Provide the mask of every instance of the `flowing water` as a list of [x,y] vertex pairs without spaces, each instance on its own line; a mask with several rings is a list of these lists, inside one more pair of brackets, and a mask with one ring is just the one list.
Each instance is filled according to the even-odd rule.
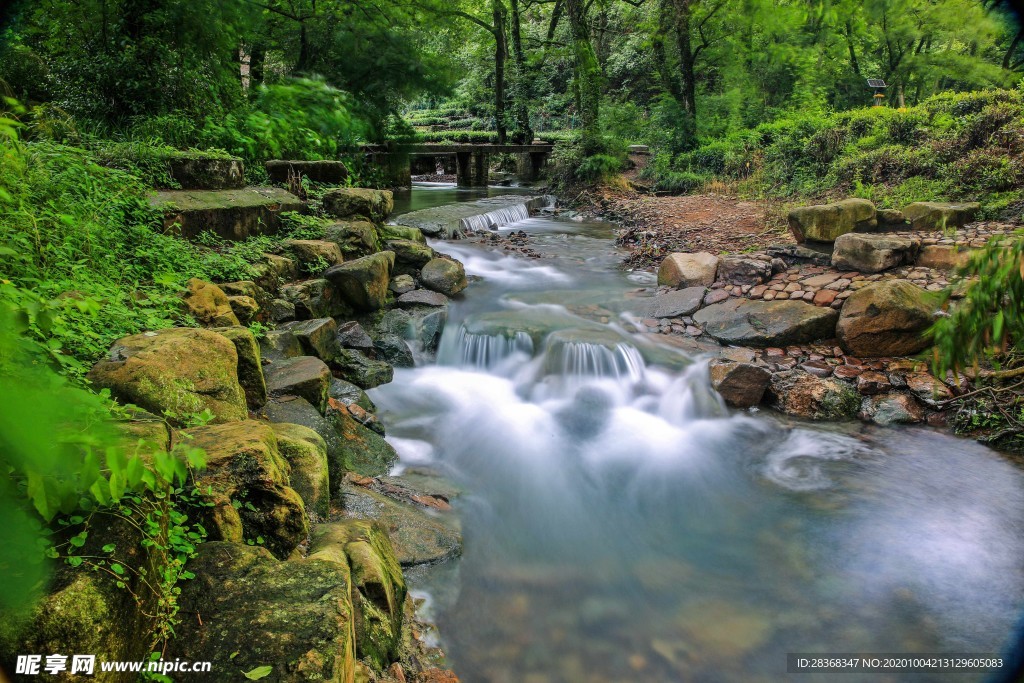
[[[726,410],[709,388],[705,364],[625,332],[620,315],[635,288],[652,282],[647,275],[618,272],[610,225],[533,217],[505,229],[527,230],[544,259],[520,258],[461,241],[433,245],[465,262],[468,273],[482,276],[452,308],[437,364],[397,371],[394,382],[372,392],[406,468],[428,466],[459,484],[466,492],[452,503],[462,519],[465,547],[461,560],[410,571],[411,587],[426,597],[451,665],[465,682],[694,681],[776,681],[786,679],[786,652],[903,653],[998,652],[1024,604],[1024,476],[1019,468],[982,446],[921,428],[884,429],[855,423],[817,426],[770,414]],[[977,681],[984,676],[970,674],[790,675],[802,681]],[[416,189],[399,211],[481,195],[436,187]]]

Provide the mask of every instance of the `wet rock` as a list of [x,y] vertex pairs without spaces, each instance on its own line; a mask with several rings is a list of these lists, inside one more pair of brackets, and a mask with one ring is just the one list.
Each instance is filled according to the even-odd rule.
[[261,353],[263,358],[272,361],[276,361],[303,356],[304,352],[301,344],[295,335],[289,331],[277,329],[266,332],[260,342]]
[[722,343],[765,347],[805,343],[834,336],[838,312],[799,301],[762,301],[739,298],[732,298],[698,311],[693,317],[696,322],[704,325],[704,332]]
[[294,253],[302,271],[314,275],[318,275],[328,267],[342,263],[344,259],[341,251],[338,245],[332,241],[320,240],[303,240],[291,239],[283,242],[282,246],[289,251]]
[[329,513],[330,495],[328,460],[326,443],[322,437],[313,430],[298,424],[278,423],[270,425],[277,438],[279,451],[290,466],[289,484],[298,494],[304,503],[305,509],[311,519],[326,519]]
[[218,286],[193,277],[186,284],[186,291],[182,296],[185,312],[202,325],[218,327],[236,326],[240,324],[227,296]]
[[409,368],[415,365],[414,359],[410,348],[406,341],[398,335],[389,334],[382,336],[375,340],[374,346],[379,355],[391,365],[395,367],[402,367]]
[[827,378],[833,375],[833,367],[827,363],[821,360],[810,360],[800,365],[800,368],[809,373],[817,377]]
[[290,395],[298,396],[306,399],[322,413],[326,410],[329,386],[332,378],[330,370],[321,359],[311,356],[301,356],[272,363],[265,371],[266,382],[269,395],[275,397]]
[[719,263],[718,257],[705,251],[697,253],[673,253],[666,256],[659,267],[658,276],[658,284],[675,288],[708,287],[715,281]]
[[355,321],[349,321],[339,325],[337,335],[338,341],[342,347],[366,350],[374,349],[373,340],[365,331],[361,325]]
[[325,229],[324,239],[337,245],[343,255],[347,258],[357,258],[369,255],[381,251],[380,237],[374,224],[366,221],[354,221],[328,225]]
[[288,557],[309,532],[302,498],[289,485],[290,466],[281,455],[274,430],[266,423],[248,420],[220,425],[208,425],[185,430],[186,442],[190,446],[206,450],[206,468],[195,473],[196,485],[202,490],[212,490],[213,507],[204,509],[205,525],[213,540],[224,540],[238,543],[263,537],[266,548],[279,558]]
[[329,268],[323,276],[336,287],[341,298],[356,311],[374,311],[384,307],[387,299],[391,272],[394,262],[394,252],[381,252]]
[[703,305],[708,306],[725,301],[729,298],[729,294],[725,289],[709,290],[703,300]]
[[734,362],[717,360],[710,363],[710,374],[712,385],[717,392],[721,395],[728,405],[739,408],[745,408],[760,405],[772,374],[764,367],[744,362]]
[[343,349],[336,360],[335,364],[343,378],[364,389],[368,389],[391,382],[393,376],[393,368],[387,362],[371,359],[357,349]]
[[860,407],[861,399],[855,390],[839,380],[814,376],[801,370],[790,370],[773,374],[769,386],[769,394],[775,407],[784,413],[817,420],[834,420],[856,416]]
[[870,230],[877,226],[876,208],[870,201],[862,199],[848,199],[832,204],[800,207],[791,211],[788,217],[790,229],[797,241],[802,243],[806,241],[819,242],[834,242],[839,236],[858,230]]
[[433,258],[423,266],[419,277],[421,284],[426,288],[450,297],[460,293],[468,284],[463,265],[457,261],[441,258]]
[[849,233],[836,238],[832,260],[832,265],[839,270],[854,270],[866,273],[877,273],[904,263],[912,263],[920,244],[919,240],[882,234],[871,234]]
[[704,295],[707,290],[703,287],[690,287],[658,295],[648,302],[642,314],[652,318],[672,318],[691,315],[700,307]]
[[437,563],[461,555],[462,539],[457,518],[453,515],[430,514],[424,510],[363,487],[346,484],[343,488],[344,513],[348,518],[372,520],[380,523],[387,531],[394,549],[396,558],[402,566]]
[[322,199],[324,210],[330,215],[344,219],[361,217],[375,223],[384,221],[394,208],[392,191],[357,188],[336,188],[325,193]]
[[397,295],[403,295],[416,289],[416,283],[412,276],[407,274],[401,274],[394,276],[389,284],[389,290]]
[[907,386],[917,398],[929,405],[938,406],[940,402],[952,397],[952,391],[943,383],[930,374],[923,372],[916,372],[906,375]]
[[221,335],[207,330],[188,328],[172,328],[122,338],[113,344],[107,357],[95,365],[86,376],[97,389],[108,388],[114,398],[123,403],[131,403],[157,415],[167,415],[171,424],[184,424],[191,415],[209,409],[218,422],[246,419],[247,413],[246,399],[238,378],[238,355],[233,343]]
[[347,406],[352,405],[357,405],[371,413],[376,411],[376,407],[363,389],[347,381],[336,378],[333,378],[329,391],[329,397],[338,401]]
[[237,370],[239,382],[244,392],[248,407],[255,410],[263,406],[267,399],[267,391],[262,366],[260,348],[252,332],[244,327],[229,327],[225,328],[215,328],[211,330],[231,341],[235,348],[238,359]]
[[725,257],[720,260],[716,279],[735,285],[757,285],[768,281],[772,275],[772,266],[770,261],[738,257]]
[[909,355],[927,348],[928,342],[923,333],[931,325],[937,305],[935,296],[904,280],[887,280],[873,283],[854,292],[843,304],[837,328],[837,335],[844,349],[852,354],[864,357]]
[[382,671],[401,656],[406,587],[401,570],[390,542],[381,525],[361,520],[346,520],[320,525],[315,529],[311,539],[309,560],[346,564],[351,570],[352,601],[356,618],[356,654],[360,659],[370,662],[376,671]]
[[975,202],[957,203],[929,202],[916,202],[905,207],[903,212],[912,230],[933,231],[951,230],[962,227],[974,219],[980,211],[981,205]]
[[260,308],[257,302],[251,297],[230,295],[227,297],[230,308],[242,325],[246,325],[255,320],[259,312]]
[[403,308],[407,308],[417,306],[444,307],[448,305],[449,301],[448,297],[438,292],[423,289],[419,289],[402,294],[397,300],[397,304]]
[[955,245],[928,245],[923,248],[916,261],[916,266],[941,270],[953,270],[964,265],[970,260],[971,249],[963,249]]
[[203,543],[188,567],[197,577],[184,583],[179,601],[183,614],[192,615],[176,626],[176,637],[168,641],[167,657],[210,662],[221,680],[244,680],[245,673],[266,665],[273,669],[266,680],[287,683],[315,681],[350,683],[353,679],[357,648],[350,568],[349,562],[312,558],[280,562],[263,548],[219,542]]
[[293,334],[298,341],[305,355],[315,356],[328,362],[336,358],[340,350],[338,338],[338,327],[334,319],[330,317],[290,322],[280,326],[277,330]]
[[926,419],[926,412],[912,397],[899,393],[890,393],[865,398],[862,403],[860,413],[861,419],[869,420],[881,425],[904,424],[920,423]]

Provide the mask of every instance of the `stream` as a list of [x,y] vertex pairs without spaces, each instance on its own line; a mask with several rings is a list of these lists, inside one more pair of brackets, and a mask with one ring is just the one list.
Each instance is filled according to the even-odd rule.
[[[986,447],[921,427],[885,428],[857,423],[814,424],[773,413],[729,411],[710,388],[705,363],[628,331],[621,314],[638,288],[655,284],[653,274],[622,272],[611,224],[538,216],[502,229],[527,231],[542,260],[515,256],[469,241],[433,242],[432,246],[461,260],[476,280],[452,306],[436,364],[396,370],[394,382],[370,391],[405,468],[431,468],[464,490],[452,503],[462,522],[465,555],[457,561],[409,570],[409,583],[437,625],[450,667],[466,682],[529,683],[648,681],[753,682],[786,679],[786,653],[998,653],[1024,606],[1024,472]],[[513,192],[510,188],[469,191],[429,184],[396,199],[396,213]],[[843,674],[842,681],[977,681],[983,674]],[[835,675],[791,675],[801,681],[837,680]]]

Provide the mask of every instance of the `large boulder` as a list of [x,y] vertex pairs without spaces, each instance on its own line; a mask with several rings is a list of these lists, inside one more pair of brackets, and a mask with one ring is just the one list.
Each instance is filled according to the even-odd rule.
[[274,362],[268,366],[265,375],[268,394],[275,397],[287,395],[299,396],[306,399],[322,413],[327,409],[328,392],[332,377],[329,367],[321,360],[313,356],[301,356]]
[[837,336],[846,351],[856,356],[896,356],[916,353],[927,347],[930,341],[923,334],[933,321],[938,303],[936,295],[920,288],[905,280],[888,280],[874,283],[855,292],[843,303],[837,327]]
[[298,264],[292,259],[281,255],[265,253],[260,261],[252,265],[253,281],[263,289],[270,294],[278,292],[282,284],[295,279],[298,275]]
[[409,240],[399,239],[386,242],[386,249],[395,252],[396,269],[400,272],[414,272],[420,269],[436,256],[432,248],[420,242]]
[[326,227],[324,239],[336,244],[347,258],[356,258],[378,252],[381,248],[380,240],[377,229],[374,224],[367,221],[351,221],[331,224]]
[[357,349],[342,349],[334,364],[343,378],[364,389],[370,389],[391,382],[393,378],[393,368],[387,362],[370,358],[364,353]]
[[343,487],[342,501],[345,517],[376,521],[387,531],[397,559],[402,566],[437,563],[458,556],[463,548],[459,521],[454,515],[406,502],[364,487],[347,484]]
[[280,326],[278,330],[294,335],[304,352],[328,362],[336,358],[340,350],[338,336],[338,326],[333,318],[328,317],[299,321],[293,321]]
[[399,658],[403,637],[403,620],[407,591],[403,575],[384,529],[372,522],[359,520],[346,520],[317,526],[311,537],[309,561],[321,561],[340,562],[343,558],[351,571],[352,600],[356,618],[357,657],[370,662],[374,669],[382,671]]
[[280,293],[283,299],[293,304],[295,317],[301,320],[339,316],[351,312],[351,308],[342,299],[336,287],[327,280],[321,278],[292,283],[281,287]]
[[278,423],[271,426],[277,438],[279,450],[290,466],[289,484],[300,496],[311,519],[325,519],[329,516],[330,493],[328,459],[326,442],[316,431],[302,425],[287,423]]
[[262,357],[272,362],[307,355],[297,337],[288,330],[277,329],[266,332],[260,340]]
[[387,300],[391,272],[394,265],[394,253],[385,251],[367,256],[330,268],[324,273],[324,277],[337,288],[339,296],[356,311],[369,312],[383,308]]
[[250,420],[219,425],[208,425],[187,430],[176,440],[206,450],[206,468],[194,474],[196,485],[202,491],[211,490],[213,507],[204,509],[206,527],[213,540],[224,540],[238,543],[263,539],[263,544],[278,558],[287,558],[308,535],[308,524],[303,500],[289,484],[290,468],[288,462],[282,457],[274,430],[267,423]]
[[238,357],[237,370],[239,382],[245,394],[247,404],[249,408],[254,410],[263,406],[267,399],[267,391],[262,366],[260,347],[254,335],[248,328],[242,327],[226,327],[211,329],[233,343]]
[[953,245],[929,245],[922,248],[920,253],[916,260],[916,265],[939,270],[954,270],[967,264],[971,256],[971,250]]
[[241,325],[233,310],[227,295],[216,285],[193,277],[186,284],[186,290],[181,297],[186,312],[202,325],[220,327]]
[[[350,569],[345,557],[334,559],[311,558],[280,562],[263,548],[220,542],[208,542],[201,545],[195,558],[189,561],[189,569],[197,578],[183,583],[179,604],[183,615],[190,615],[177,625],[165,657],[211,662],[217,680],[246,680],[246,674],[267,666],[272,668],[265,680],[286,683],[321,681],[329,683],[352,683],[356,661],[356,616],[354,612]],[[211,674],[175,675],[175,680],[202,683]]]
[[975,202],[955,203],[933,202],[916,202],[904,207],[903,214],[909,222],[912,230],[934,231],[951,230],[962,227],[974,219],[979,213],[981,208],[980,204]]
[[133,404],[157,415],[166,415],[170,423],[178,425],[186,423],[191,415],[210,409],[216,422],[246,419],[248,413],[245,395],[238,378],[238,355],[234,344],[223,336],[212,331],[189,328],[171,328],[122,338],[113,344],[107,357],[96,364],[86,376],[95,387],[110,389],[112,396],[121,402]]
[[765,367],[743,362],[735,362],[723,360],[715,360],[710,365],[710,376],[713,387],[722,397],[729,406],[740,408],[749,408],[760,404],[772,375]]
[[834,337],[839,312],[827,307],[820,307],[800,301],[763,301],[740,298],[731,298],[723,302],[709,306],[699,311],[693,316],[695,321],[703,326],[706,333],[721,343],[749,346],[774,347],[805,343]]
[[835,241],[831,264],[838,270],[854,270],[866,273],[876,273],[899,265],[913,262],[920,245],[919,240],[882,234],[847,233],[838,237]]
[[657,284],[676,288],[707,287],[715,282],[720,258],[707,252],[696,253],[673,253],[666,256],[659,267]]
[[772,265],[770,260],[741,257],[726,257],[721,259],[718,268],[717,279],[733,285],[759,285],[769,280],[772,275]]
[[360,188],[336,188],[325,193],[322,200],[325,212],[340,219],[363,218],[375,223],[384,221],[394,208],[393,195],[391,191]]
[[424,287],[451,297],[465,289],[468,285],[464,267],[460,262],[445,258],[432,258],[422,266],[419,279]]
[[247,296],[228,295],[229,306],[241,325],[247,325],[256,320],[260,310],[260,306],[254,298]]
[[691,315],[699,309],[707,289],[701,285],[696,287],[689,287],[659,295],[645,303],[643,313],[649,318],[672,318]]
[[418,242],[422,244],[426,244],[426,239],[422,231],[418,228],[408,226],[394,225],[380,225],[377,231],[381,239],[386,241],[400,239]]
[[790,229],[797,241],[802,243],[806,241],[819,242],[833,242],[841,235],[858,230],[871,230],[877,227],[877,212],[875,207],[870,201],[863,199],[848,199],[831,204],[794,208],[788,215]]
[[862,400],[858,393],[850,386],[836,379],[818,377],[801,370],[791,370],[773,374],[769,384],[769,391],[774,407],[787,414],[818,420],[832,420],[856,417]]

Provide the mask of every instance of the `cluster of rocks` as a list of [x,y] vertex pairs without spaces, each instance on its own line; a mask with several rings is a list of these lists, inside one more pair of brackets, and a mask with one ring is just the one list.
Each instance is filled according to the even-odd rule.
[[924,362],[906,358],[927,348],[926,331],[945,304],[946,293],[951,300],[963,295],[964,285],[952,273],[972,250],[1013,231],[1011,226],[995,224],[964,224],[978,212],[978,205],[927,203],[911,204],[903,212],[879,211],[867,200],[847,200],[836,204],[796,209],[790,216],[791,230],[802,245],[771,248],[760,253],[721,257],[708,253],[673,253],[664,259],[658,272],[658,290],[638,290],[639,330],[689,338],[696,350],[708,351],[720,357],[712,365],[712,382],[730,405],[749,408],[766,401],[786,413],[819,419],[859,416],[879,423],[942,421],[943,401],[962,389],[949,377],[942,381],[929,375]]
[[[196,579],[182,583],[179,600],[181,621],[164,657],[210,662],[219,677],[229,678],[266,665],[278,681],[456,681],[453,675],[434,666],[439,654],[412,636],[419,629],[401,567],[444,560],[461,553],[461,533],[447,502],[457,492],[430,472],[417,472],[413,478],[386,477],[397,458],[364,390],[392,380],[393,366],[413,365],[413,353],[435,350],[445,322],[448,299],[467,285],[462,264],[434,253],[418,230],[383,225],[392,207],[391,192],[341,188],[326,193],[323,206],[338,221],[327,226],[322,240],[287,241],[281,254],[267,254],[253,280],[216,284],[192,279],[182,297],[183,308],[201,327],[162,329],[119,339],[87,375],[93,386],[132,406],[134,417],[120,425],[127,445],[147,453],[167,453],[179,443],[205,450],[207,465],[191,476],[207,499],[199,520],[209,535],[188,567]],[[18,652],[92,652],[111,660],[146,660],[149,605],[135,602],[105,574],[63,567],[52,591],[19,631]],[[117,549],[138,553],[140,539],[116,524],[110,530],[94,529],[89,542],[103,544],[115,537]],[[243,323],[276,325],[259,339]],[[143,576],[126,578],[137,595],[146,594]],[[209,423],[194,427],[196,414],[213,415]],[[126,566],[137,566],[138,558],[125,557]]]

